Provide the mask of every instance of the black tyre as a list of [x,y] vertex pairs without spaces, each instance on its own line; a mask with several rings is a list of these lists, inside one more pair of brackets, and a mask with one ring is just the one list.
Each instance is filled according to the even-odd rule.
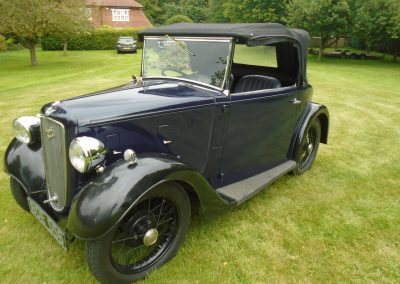
[[28,212],[30,212],[30,211],[27,199],[27,194],[23,188],[18,181],[17,182],[14,178],[10,178],[10,186],[12,194],[15,200],[20,207],[24,210]]
[[115,229],[100,239],[86,242],[86,254],[89,267],[95,277],[102,283],[129,283],[144,278],[150,272],[170,260],[177,252],[185,237],[190,221],[190,201],[184,189],[176,184],[167,184],[159,187],[144,196],[130,211]]
[[318,119],[314,119],[314,120],[310,122],[306,129],[305,134],[302,139],[301,143],[299,144],[295,150],[295,154],[294,158],[297,163],[296,168],[292,170],[292,175],[300,175],[304,173],[310,169],[316,157],[318,150],[320,141],[321,133],[321,128],[320,123]]

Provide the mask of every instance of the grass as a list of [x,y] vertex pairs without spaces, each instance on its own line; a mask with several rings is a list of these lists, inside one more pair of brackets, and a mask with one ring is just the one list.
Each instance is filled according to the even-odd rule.
[[[293,283],[337,283],[341,282],[364,283],[400,283],[400,277],[400,113],[400,64],[390,63],[389,57],[384,61],[363,61],[328,59],[319,64],[313,56],[309,64],[309,79],[314,87],[314,101],[328,105],[331,115],[329,146],[322,145],[312,170],[300,177],[285,176],[252,199],[231,212],[212,221],[205,220],[199,216],[194,216],[184,245],[173,260],[150,275],[146,283]],[[117,55],[111,51],[71,52],[66,58],[59,52],[38,52],[39,66],[34,68],[28,66],[27,51],[0,53],[0,156],[4,155],[5,149],[12,137],[11,120],[18,115],[34,115],[45,103],[120,84],[128,81],[133,72],[139,73],[139,55]],[[0,278],[2,283],[95,283],[85,262],[84,242],[75,242],[68,253],[64,252],[41,225],[31,216],[18,208],[9,191],[8,179],[0,167]]]

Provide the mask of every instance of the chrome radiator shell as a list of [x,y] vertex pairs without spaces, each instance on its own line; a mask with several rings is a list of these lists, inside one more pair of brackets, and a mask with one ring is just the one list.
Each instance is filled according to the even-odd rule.
[[45,175],[48,194],[48,198],[52,200],[50,203],[53,209],[59,212],[64,210],[69,201],[69,174],[70,168],[68,163],[66,139],[65,127],[62,123],[49,117],[41,116],[41,140],[43,151],[43,157],[45,168]]

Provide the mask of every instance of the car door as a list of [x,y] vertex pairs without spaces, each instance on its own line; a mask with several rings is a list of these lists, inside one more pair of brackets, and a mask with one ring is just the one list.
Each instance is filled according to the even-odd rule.
[[293,87],[288,87],[273,90],[256,91],[230,95],[230,101],[224,143],[224,147],[221,168],[222,179],[219,186],[224,186],[243,179],[247,178],[276,166],[286,161],[290,142],[296,125],[299,104],[298,106],[297,96],[300,95],[297,88]]

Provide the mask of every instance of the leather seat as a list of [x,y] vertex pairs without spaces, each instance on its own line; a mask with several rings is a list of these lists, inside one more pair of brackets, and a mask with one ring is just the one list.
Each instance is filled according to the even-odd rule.
[[237,83],[234,92],[237,93],[253,91],[267,89],[281,88],[281,84],[279,80],[275,78],[261,75],[249,75],[247,76],[243,76]]

